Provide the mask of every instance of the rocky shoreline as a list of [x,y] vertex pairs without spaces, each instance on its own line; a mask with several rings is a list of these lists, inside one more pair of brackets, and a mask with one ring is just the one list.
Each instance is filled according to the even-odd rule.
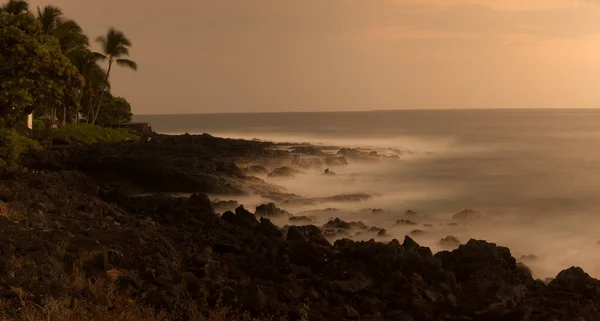
[[[353,161],[374,162],[393,160],[394,156],[352,149],[331,153],[309,146],[284,146],[265,142],[222,139],[206,135],[153,135],[149,141],[52,149],[24,156],[22,161],[29,170],[25,173],[3,173],[0,182],[0,293],[3,317],[10,319],[23,319],[23,307],[29,304],[44,308],[51,297],[60,309],[71,309],[81,302],[91,302],[101,310],[114,311],[125,308],[109,301],[95,300],[93,293],[75,285],[80,280],[109,282],[134,301],[165,313],[169,320],[203,320],[214,307],[228,307],[240,315],[245,312],[262,320],[536,320],[600,320],[600,283],[575,266],[563,271],[550,281],[535,280],[527,267],[515,259],[508,248],[479,240],[470,240],[464,244],[450,236],[439,241],[453,251],[433,252],[407,236],[400,240],[383,240],[387,233],[385,228],[334,218],[319,226],[311,225],[321,212],[290,213],[278,206],[284,202],[319,202],[324,200],[291,194],[262,178],[271,175],[290,177],[305,169],[335,172],[335,167]],[[205,194],[236,195],[257,195],[274,200],[250,211],[234,201],[209,199]],[[457,222],[480,217],[477,211],[464,211],[454,215]],[[406,212],[395,224],[414,226],[414,212]],[[371,195],[331,195],[337,201],[356,201]],[[356,232],[373,239],[364,241],[349,240]],[[335,217],[335,209],[326,209],[328,217]],[[178,193],[188,193],[192,196],[174,197]],[[364,209],[376,215],[380,209]],[[287,224],[274,225],[279,220]]]

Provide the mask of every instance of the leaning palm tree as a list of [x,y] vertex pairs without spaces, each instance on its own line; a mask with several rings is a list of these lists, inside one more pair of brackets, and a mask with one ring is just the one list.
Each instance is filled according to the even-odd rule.
[[17,15],[18,14],[25,13],[29,12],[29,5],[27,1],[25,0],[9,0],[8,2],[3,5],[0,9],[0,11],[5,11],[9,13]]
[[94,124],[97,118],[103,99],[106,89],[106,85],[108,81],[113,63],[116,63],[117,65],[129,68],[133,70],[137,70],[137,65],[134,61],[121,57],[125,57],[129,55],[129,48],[131,45],[131,41],[121,32],[111,27],[106,36],[100,36],[95,40],[100,43],[103,53],[95,53],[100,60],[108,60],[108,67],[104,84],[96,110],[91,123]]

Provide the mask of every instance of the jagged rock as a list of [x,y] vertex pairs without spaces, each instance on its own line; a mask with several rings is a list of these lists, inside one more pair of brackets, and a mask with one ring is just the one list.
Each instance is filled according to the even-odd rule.
[[336,174],[336,173],[330,170],[328,169],[330,168],[326,168],[324,171],[324,175],[328,175],[335,176]]
[[307,216],[292,216],[289,218],[290,222],[299,223],[309,223],[307,224],[313,223],[313,219]]
[[242,206],[239,206],[235,211],[235,213],[229,212],[225,212],[222,216],[223,220],[235,225],[246,226],[252,227],[258,225],[258,221],[256,219],[255,215],[248,211]]
[[468,222],[475,221],[479,220],[483,218],[483,214],[480,212],[471,209],[467,209],[453,215],[452,219],[459,222]]
[[252,165],[247,168],[247,172],[252,175],[264,175],[268,174],[268,170],[264,167],[259,165]]
[[521,261],[532,262],[536,261],[538,259],[536,255],[532,254],[528,255],[522,255],[520,258]]
[[414,211],[409,209],[409,211],[408,209],[405,213],[405,215],[410,216],[416,216],[417,214],[418,213]]
[[317,199],[323,202],[358,202],[370,199],[374,196],[364,193],[356,193],[354,194],[342,194],[323,198]]
[[292,226],[288,228],[287,235],[287,241],[296,242],[306,242],[306,238],[299,228],[295,226]]
[[331,220],[326,223],[324,227],[326,228],[333,229],[349,229],[351,228],[351,224],[338,218],[334,218],[336,219]]
[[290,150],[291,153],[295,153],[308,155],[313,156],[323,156],[328,155],[321,150],[320,149],[313,146],[299,146]]
[[439,241],[439,245],[445,248],[450,248],[450,249],[458,247],[461,243],[459,239],[454,236],[450,235],[443,238]]
[[425,234],[426,232],[422,230],[417,229],[410,232],[411,237],[412,236],[419,236]]
[[287,167],[283,167],[275,168],[270,174],[269,172],[268,177],[275,178],[291,178],[295,177],[295,175],[302,173],[301,171],[285,166]]
[[302,168],[307,169],[317,169],[322,168],[322,162],[321,158],[308,156],[293,155],[291,158],[291,165]]
[[257,206],[254,214],[257,216],[273,217],[290,216],[291,214],[286,211],[279,208],[273,203],[267,203],[269,204],[264,204]]
[[580,293],[591,298],[600,298],[600,282],[597,280],[592,278],[579,267],[572,267],[562,271],[548,284],[549,288],[572,293]]
[[417,225],[417,223],[409,220],[400,219],[402,220],[397,220],[395,225]]
[[[89,178],[84,174],[65,171],[42,171],[1,176],[0,191],[10,190],[10,195],[0,195],[0,207],[7,206],[19,217],[18,221],[0,215],[0,295],[3,301],[1,312],[9,318],[18,319],[24,301],[43,305],[43,298],[65,299],[64,309],[89,301],[99,301],[99,311],[119,309],[102,299],[95,300],[90,289],[78,290],[70,280],[72,276],[102,279],[107,277],[130,291],[132,300],[152,305],[162,313],[177,319],[189,319],[181,307],[197,304],[201,314],[206,315],[214,306],[224,306],[238,312],[279,320],[300,320],[306,311],[310,320],[415,320],[432,321],[531,320],[600,320],[600,284],[579,268],[568,268],[547,284],[535,280],[525,265],[518,264],[507,248],[483,241],[472,240],[452,251],[441,251],[434,256],[429,248],[423,247],[407,236],[401,245],[398,240],[382,243],[371,240],[364,242],[341,239],[332,244],[325,239],[323,230],[313,225],[288,227],[286,235],[267,218],[256,221],[256,216],[242,207],[218,217],[206,195],[198,194],[187,197],[173,197],[167,194],[138,196],[127,193],[128,187],[103,185],[108,181],[120,182],[121,178]],[[188,141],[192,155],[217,142],[211,138],[182,135],[176,142]],[[333,220],[334,227],[375,233],[360,222],[346,222]],[[182,160],[165,144],[154,149]],[[107,174],[112,172],[117,161],[108,159],[113,165],[102,165]],[[232,148],[250,148],[240,143],[228,142]],[[118,151],[138,151],[143,155],[150,152],[117,147]],[[267,156],[272,154],[257,146],[256,152]],[[232,168],[211,163],[227,172]],[[103,170],[85,169],[97,175]],[[95,166],[102,161],[90,160]],[[74,156],[77,164],[81,156]]]
[[228,211],[232,211],[241,205],[237,201],[233,200],[223,201],[216,199],[218,200],[213,201],[212,204],[213,208],[217,211],[221,212]]
[[279,228],[272,223],[269,219],[262,217],[260,219],[260,223],[257,227],[257,231],[270,238],[277,238],[282,237],[282,234]]

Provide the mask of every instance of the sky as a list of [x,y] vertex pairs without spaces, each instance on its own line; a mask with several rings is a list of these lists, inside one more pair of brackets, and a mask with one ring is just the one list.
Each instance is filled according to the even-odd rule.
[[394,109],[519,108],[600,108],[600,0],[219,0],[175,0],[165,1],[99,0],[30,0],[33,6],[51,4],[61,7],[66,16],[79,22],[91,39],[105,33],[111,25],[124,32],[132,40],[131,57],[140,66],[137,72],[121,69],[114,70],[111,78],[114,94],[122,96],[131,102],[135,114],[147,114],[246,112],[335,111]]

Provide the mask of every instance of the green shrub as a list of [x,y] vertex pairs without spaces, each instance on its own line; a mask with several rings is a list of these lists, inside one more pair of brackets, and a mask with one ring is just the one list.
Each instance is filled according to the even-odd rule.
[[94,125],[81,123],[79,124],[72,124],[53,130],[52,135],[53,137],[77,142],[86,144],[103,143],[116,143],[126,141],[135,141],[139,139],[139,137],[124,130],[120,129],[116,129],[106,128]]
[[38,134],[43,133],[46,127],[44,120],[34,119],[32,123],[32,129],[35,134]]
[[19,158],[23,153],[32,149],[38,150],[43,149],[37,142],[26,137],[19,135],[16,131],[8,129],[0,129],[0,167],[11,166],[16,166]]

